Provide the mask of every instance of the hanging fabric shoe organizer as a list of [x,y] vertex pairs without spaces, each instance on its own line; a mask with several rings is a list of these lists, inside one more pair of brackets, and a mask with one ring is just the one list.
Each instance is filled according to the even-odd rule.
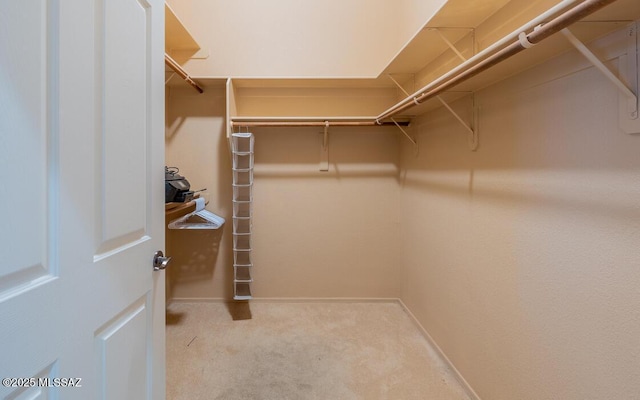
[[253,171],[254,157],[254,136],[250,133],[233,133],[231,137],[231,146],[233,161],[233,240],[234,262],[234,300],[247,300],[252,298],[250,285],[252,281],[251,270],[253,266],[251,258],[252,202]]

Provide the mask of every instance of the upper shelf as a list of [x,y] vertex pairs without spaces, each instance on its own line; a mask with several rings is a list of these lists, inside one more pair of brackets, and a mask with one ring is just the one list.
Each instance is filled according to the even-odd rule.
[[180,53],[187,52],[191,52],[194,54],[201,49],[199,45],[191,34],[177,16],[168,4],[165,3],[165,52],[175,59],[182,63],[185,60],[179,60],[176,57],[178,50]]
[[447,39],[454,43],[458,42],[469,35],[472,31],[508,4],[510,0],[478,0],[474,1],[462,0],[449,0],[425,25],[396,55],[382,73],[382,75],[391,74],[414,74],[446,51],[448,47],[434,28],[440,28]]
[[[434,17],[384,71],[388,74],[397,74],[396,78],[407,92],[411,93],[435,80],[460,64],[462,60],[454,53],[440,36],[444,35],[464,57],[468,58],[493,44],[509,33],[514,31],[527,22],[549,10],[559,2],[543,1],[528,3],[518,0],[512,0],[471,29],[459,29],[444,25],[443,20],[448,20],[451,25],[454,19]],[[553,58],[573,48],[567,39],[561,34],[555,34],[537,45],[510,58],[472,78],[455,86],[449,96],[450,102],[461,95],[454,92],[474,92]],[[588,43],[619,29],[640,18],[640,2],[636,0],[618,0],[572,25],[570,29],[581,41]],[[430,57],[422,67],[418,69],[416,64],[411,65],[407,60],[415,60],[417,54],[423,54],[415,44],[428,42],[441,51],[430,50]],[[407,111],[403,116],[410,117],[423,114],[441,106],[438,101],[428,101]],[[452,0],[446,5],[455,8],[460,1]],[[443,10],[444,14],[450,14],[447,10]],[[435,28],[442,27],[438,33]]]
[[[382,74],[400,75],[399,80],[417,79],[421,85],[438,76],[439,64],[458,64],[460,60],[449,47],[445,40],[450,42],[467,58],[489,46],[507,34],[518,28],[528,21],[554,7],[560,1],[546,0],[531,1],[515,0],[482,0],[471,2],[464,0],[449,0],[442,8],[405,46],[386,67]],[[640,18],[640,0],[619,0],[592,14],[571,28],[584,41],[591,41],[619,28],[624,24]],[[534,64],[545,60],[571,48],[568,42],[552,37],[539,47],[546,47],[550,51],[538,51],[535,57],[526,59],[522,64],[512,63],[510,67],[511,75]],[[555,43],[551,47],[548,43]]]
[[[165,3],[165,82],[173,84],[187,84],[195,88],[198,92],[202,93],[201,85],[193,81],[190,75],[180,66],[196,54],[201,48],[190,32],[167,3]],[[177,73],[183,80],[171,79],[173,73]],[[219,85],[224,85],[224,79],[220,82],[215,82]]]

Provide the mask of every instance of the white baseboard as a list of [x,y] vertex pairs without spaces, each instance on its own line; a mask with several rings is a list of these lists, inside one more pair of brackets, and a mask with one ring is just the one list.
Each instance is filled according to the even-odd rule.
[[401,299],[397,299],[397,301],[430,344],[440,358],[447,366],[472,400],[481,400],[477,393],[476,393],[463,376],[449,359],[443,351],[424,327]]
[[[400,300],[396,298],[344,298],[340,297],[332,298],[300,298],[296,297],[290,298],[255,298],[247,301],[255,303],[266,303],[270,302],[275,303],[320,303],[324,302],[339,303],[396,303]],[[167,302],[169,304],[174,303],[230,303],[237,302],[236,300],[221,298],[174,298]]]
[[168,304],[177,303],[222,303],[231,302],[227,299],[221,298],[173,298],[167,301],[167,306]]

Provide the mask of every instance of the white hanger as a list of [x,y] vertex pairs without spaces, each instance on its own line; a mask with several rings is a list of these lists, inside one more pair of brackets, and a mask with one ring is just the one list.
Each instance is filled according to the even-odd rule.
[[224,218],[204,209],[205,204],[203,198],[196,198],[196,211],[190,213],[170,222],[168,226],[171,229],[219,229],[225,222]]

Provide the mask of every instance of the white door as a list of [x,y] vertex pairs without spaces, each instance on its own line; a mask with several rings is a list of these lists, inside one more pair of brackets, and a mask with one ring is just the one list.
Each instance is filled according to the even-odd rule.
[[0,399],[164,399],[164,272],[152,272],[152,254],[164,247],[163,174],[164,86],[163,77],[164,25],[163,2],[156,0],[0,0],[0,379]]

